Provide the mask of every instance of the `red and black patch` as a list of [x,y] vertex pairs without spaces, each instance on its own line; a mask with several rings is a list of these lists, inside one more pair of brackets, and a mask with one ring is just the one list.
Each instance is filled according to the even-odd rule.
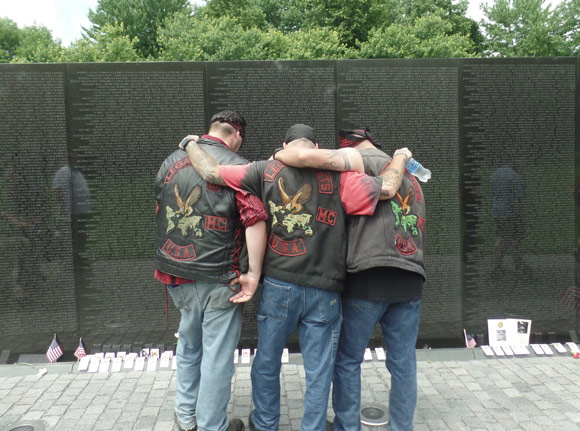
[[425,218],[421,217],[422,216],[417,216],[417,225],[419,229],[423,232],[424,232],[425,226]]
[[417,201],[415,202],[421,203],[422,201],[422,192],[417,180],[415,176],[411,174],[408,170],[405,170],[405,175],[411,182],[415,193],[413,198]]
[[316,220],[320,222],[324,223],[328,225],[333,226],[336,224],[337,217],[337,213],[334,211],[320,207],[318,207],[317,211]]
[[333,194],[333,185],[332,176],[327,172],[318,172],[316,175],[318,185],[319,193],[324,194]]
[[166,175],[164,180],[164,184],[168,184],[180,170],[186,167],[191,166],[191,162],[187,156],[175,162],[169,169]]
[[225,232],[227,231],[227,218],[210,215],[205,215],[204,220],[204,228],[211,230],[215,230]]
[[411,237],[407,240],[403,239],[400,234],[397,234],[395,240],[395,246],[399,252],[403,255],[411,255],[417,253],[417,247]]
[[197,256],[193,244],[190,244],[186,246],[180,246],[174,243],[169,239],[165,243],[162,248],[163,251],[174,259],[182,261],[187,261],[195,259]]
[[300,239],[293,241],[286,241],[282,239],[276,235],[272,233],[269,238],[268,243],[269,248],[274,252],[280,255],[292,257],[303,255],[308,253],[307,252],[305,245],[302,239]]
[[206,190],[215,192],[220,193],[222,192],[222,186],[215,184],[210,183],[206,183]]
[[275,163],[270,163],[264,171],[264,176],[263,178],[265,182],[273,182],[279,173],[285,166],[284,164],[278,161],[273,162]]

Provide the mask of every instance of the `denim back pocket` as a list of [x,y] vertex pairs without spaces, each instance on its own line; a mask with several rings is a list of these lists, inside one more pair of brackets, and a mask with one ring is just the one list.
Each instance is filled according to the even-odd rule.
[[259,314],[268,317],[279,320],[285,320],[288,315],[288,311],[290,296],[291,284],[282,282],[267,277],[264,279],[259,306]]
[[319,317],[321,322],[324,323],[334,322],[337,318],[341,316],[341,294],[338,292],[330,291],[319,289],[313,289],[318,298]]
[[[174,285],[172,286],[168,286],[168,290],[173,301],[176,307],[180,310],[190,311],[192,306],[186,301],[184,289],[181,285]],[[194,289],[191,287],[187,287],[191,290]]]

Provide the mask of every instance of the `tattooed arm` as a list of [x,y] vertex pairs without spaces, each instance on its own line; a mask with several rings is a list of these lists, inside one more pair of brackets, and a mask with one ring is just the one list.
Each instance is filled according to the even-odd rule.
[[211,183],[225,186],[226,184],[221,177],[219,170],[219,166],[215,159],[201,149],[197,143],[199,137],[196,135],[188,135],[183,139],[179,145],[180,148],[185,150],[194,168],[204,180]]
[[300,147],[288,147],[275,153],[274,159],[282,162],[290,166],[299,167],[306,167],[338,171],[355,171],[364,173],[364,167],[362,157],[358,151],[352,148],[344,148],[336,150],[315,149]]
[[392,160],[388,166],[381,172],[382,184],[380,198],[380,200],[384,200],[393,198],[401,185],[405,169],[405,162],[412,157],[412,153],[406,148],[395,150]]

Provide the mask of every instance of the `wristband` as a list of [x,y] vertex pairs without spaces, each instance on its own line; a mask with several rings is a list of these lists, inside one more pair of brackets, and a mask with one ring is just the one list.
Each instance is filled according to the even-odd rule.
[[397,149],[393,155],[393,157],[394,157],[400,154],[405,156],[406,161],[407,160],[411,157],[409,157],[409,151],[407,150]]
[[280,146],[279,148],[275,149],[272,155],[272,159],[275,160],[276,160],[276,155],[278,152],[283,150],[282,146],[281,148]]
[[188,143],[195,139],[185,137],[179,144],[178,146],[183,150],[185,150]]

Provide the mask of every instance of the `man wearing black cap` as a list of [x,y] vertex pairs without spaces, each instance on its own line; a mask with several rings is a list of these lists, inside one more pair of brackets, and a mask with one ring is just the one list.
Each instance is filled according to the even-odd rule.
[[[419,322],[419,309],[425,275],[424,257],[425,237],[425,204],[421,188],[415,178],[406,171],[400,189],[390,201],[379,203],[373,217],[349,216],[346,290],[343,294],[343,321],[334,372],[333,387],[334,431],[361,431],[360,367],[370,336],[377,323],[381,325],[387,350],[386,365],[391,375],[391,385],[389,405],[389,429],[393,431],[409,431],[413,429],[413,418],[417,397],[417,385],[415,347]],[[381,151],[368,129],[344,130],[339,131],[340,150],[287,149],[277,153],[276,158],[290,165],[305,167],[323,167],[329,169],[358,169],[362,157],[365,173],[375,176],[392,164],[391,158]]]
[[[206,180],[249,192],[260,197],[269,212],[268,238],[263,272],[265,276],[258,312],[258,347],[251,371],[254,410],[250,415],[250,430],[273,431],[278,429],[280,414],[280,358],[287,339],[297,327],[307,384],[301,429],[323,431],[326,427],[326,412],[341,321],[341,292],[344,288],[346,248],[346,214],[369,215],[373,213],[378,200],[392,197],[400,184],[409,150],[401,151],[381,177],[371,177],[355,172],[339,173],[319,170],[291,168],[276,160],[262,161],[243,166],[220,166],[196,145],[193,136],[182,140],[193,165]],[[317,148],[316,138],[312,127],[297,123],[288,130],[283,146],[290,148]]]
[[[260,277],[264,250],[267,214],[260,200],[253,196],[205,183],[192,168],[184,151],[178,149],[166,159],[158,173],[155,187],[157,203],[157,246],[156,278],[167,286],[175,305],[181,312],[177,350],[177,375],[175,405],[175,417],[180,430],[242,431],[245,424],[239,419],[227,420],[227,408],[231,391],[231,380],[234,370],[232,358],[241,333],[241,306],[237,304],[251,298],[246,293],[255,291]],[[200,146],[223,164],[246,164],[246,160],[235,154],[241,146],[244,137],[245,119],[238,111],[226,110],[212,116],[209,132],[200,139]],[[243,226],[245,230],[249,262],[244,262]],[[233,291],[237,281],[242,287],[240,292]],[[248,273],[240,274],[248,264]]]

